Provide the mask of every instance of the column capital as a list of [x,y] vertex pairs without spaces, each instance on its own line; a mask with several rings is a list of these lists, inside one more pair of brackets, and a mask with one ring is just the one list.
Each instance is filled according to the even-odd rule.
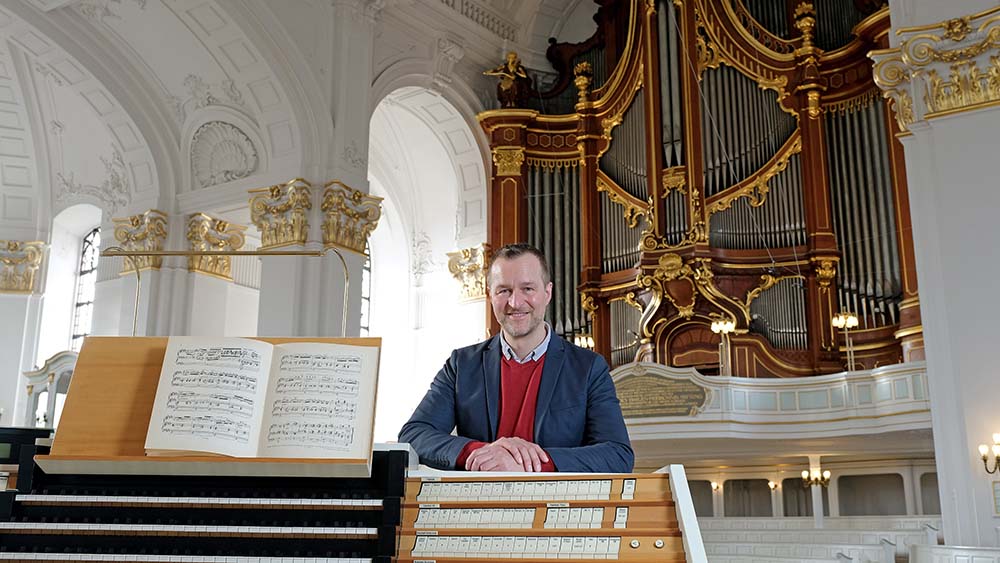
[[364,255],[370,233],[376,228],[382,212],[381,204],[382,198],[356,190],[337,180],[333,180],[324,186],[321,208],[323,214],[322,233],[324,245],[345,248]]
[[449,258],[448,269],[452,276],[461,283],[461,300],[467,302],[486,298],[486,259],[488,252],[487,244],[483,243],[472,247],[461,249],[457,251],[447,253]]
[[297,244],[306,244],[309,228],[309,212],[312,208],[312,185],[304,179],[296,178],[286,183],[263,188],[249,190],[250,198],[251,221],[261,232],[261,250]]
[[45,243],[40,241],[27,242],[12,240],[0,240],[0,293],[14,293],[23,294],[36,292],[35,275],[41,264],[45,249]]
[[[167,213],[156,209],[151,209],[143,213],[124,218],[113,218],[115,239],[124,251],[157,251],[162,250],[168,234]],[[135,271],[135,266],[140,270],[159,270],[163,260],[161,256],[138,256],[133,258],[134,262],[129,260],[123,260],[122,269],[120,274],[124,275]]]
[[[247,227],[230,223],[224,220],[216,218],[204,213],[194,213],[188,217],[186,237],[191,251],[234,251],[242,249],[245,243],[245,232]],[[188,271],[199,273],[220,278],[232,282],[232,261],[230,256],[191,256],[188,260]]]
[[900,42],[898,47],[872,51],[868,56],[874,60],[874,80],[891,103],[901,134],[910,134],[913,124],[940,116],[975,110],[1000,103],[1000,27],[1000,6],[986,11],[933,24],[899,29]]

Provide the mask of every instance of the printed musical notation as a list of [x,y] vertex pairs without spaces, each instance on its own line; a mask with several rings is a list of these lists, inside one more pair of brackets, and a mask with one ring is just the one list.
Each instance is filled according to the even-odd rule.
[[272,409],[272,416],[290,415],[308,418],[343,418],[352,419],[356,416],[357,406],[355,402],[344,399],[324,399],[305,397],[288,397],[275,400]]
[[354,426],[349,424],[285,422],[287,423],[274,423],[269,426],[267,439],[269,446],[285,446],[318,447],[329,449],[349,449],[354,441]]
[[207,369],[185,369],[175,371],[172,378],[171,383],[174,387],[193,387],[208,388],[220,391],[234,391],[254,393],[257,387],[257,377],[236,373]]
[[282,376],[278,379],[275,390],[279,393],[335,394],[353,397],[357,396],[360,383],[357,379],[348,377],[324,374],[307,373]]
[[248,418],[253,417],[254,401],[241,396],[216,393],[205,394],[192,392],[174,391],[169,394],[166,407],[169,411],[214,412]]
[[175,365],[206,365],[218,368],[228,368],[258,372],[261,366],[261,355],[256,351],[240,347],[200,347],[196,348],[178,348],[175,361]]
[[163,420],[161,427],[162,433],[196,436],[215,439],[229,440],[244,443],[248,442],[252,426],[246,422],[238,421],[223,417],[209,415],[193,416],[175,416],[167,415]]
[[305,371],[333,372],[342,373],[357,374],[361,372],[361,359],[355,356],[327,354],[312,354],[297,353],[280,356],[280,370],[296,372]]

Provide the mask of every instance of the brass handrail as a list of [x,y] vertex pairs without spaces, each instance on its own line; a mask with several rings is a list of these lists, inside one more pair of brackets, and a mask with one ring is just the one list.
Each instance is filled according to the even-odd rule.
[[179,256],[183,257],[206,256],[299,256],[322,257],[329,251],[333,251],[341,261],[345,284],[343,293],[342,312],[341,336],[346,336],[347,309],[349,295],[350,277],[345,259],[338,249],[334,247],[326,247],[321,250],[285,250],[263,251],[259,250],[247,251],[195,251],[171,250],[127,251],[117,246],[106,248],[99,256],[106,257],[121,257],[129,260],[136,275],[136,293],[133,314],[132,336],[136,336],[138,312],[140,299],[141,283],[140,271],[134,257],[149,256]]

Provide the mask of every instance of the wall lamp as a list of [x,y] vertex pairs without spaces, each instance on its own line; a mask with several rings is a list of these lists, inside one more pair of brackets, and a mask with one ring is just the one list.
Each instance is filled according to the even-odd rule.
[[720,318],[715,320],[711,324],[711,329],[713,333],[722,335],[719,349],[720,357],[720,375],[725,376],[731,376],[732,374],[729,334],[735,331],[735,320]]
[[[984,465],[984,468],[988,474],[996,473],[1000,467],[1000,433],[996,433],[992,434],[993,444],[991,448],[985,444],[981,444],[977,447]],[[994,463],[992,471],[989,467],[989,454],[991,450],[994,458]]]
[[778,482],[772,481],[768,481],[768,486],[771,491],[772,491],[776,490],[779,486]]
[[574,337],[574,343],[576,346],[584,348],[589,350],[593,350],[595,346],[594,338],[591,334],[583,332],[584,333],[577,333]]
[[849,312],[840,312],[832,318],[832,323],[833,327],[844,330],[845,343],[847,354],[847,371],[852,371],[854,368],[854,355],[853,344],[848,331],[859,326],[859,320],[856,314]]
[[713,481],[712,483],[711,481],[711,488],[713,492],[716,491],[718,491],[720,486],[719,485],[718,483]]
[[803,486],[803,488],[809,488],[813,486],[817,486],[828,487],[831,479],[831,473],[828,469],[821,472],[817,469],[813,470],[803,470],[801,474]]

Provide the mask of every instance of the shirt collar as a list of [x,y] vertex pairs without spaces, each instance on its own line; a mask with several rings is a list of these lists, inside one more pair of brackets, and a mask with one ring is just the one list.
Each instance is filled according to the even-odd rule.
[[551,329],[547,322],[544,322],[545,330],[545,336],[542,342],[536,348],[531,351],[522,359],[518,359],[512,347],[508,344],[502,330],[500,333],[500,341],[503,354],[509,360],[513,360],[518,363],[522,364],[531,361],[536,360],[546,353],[551,337]]

